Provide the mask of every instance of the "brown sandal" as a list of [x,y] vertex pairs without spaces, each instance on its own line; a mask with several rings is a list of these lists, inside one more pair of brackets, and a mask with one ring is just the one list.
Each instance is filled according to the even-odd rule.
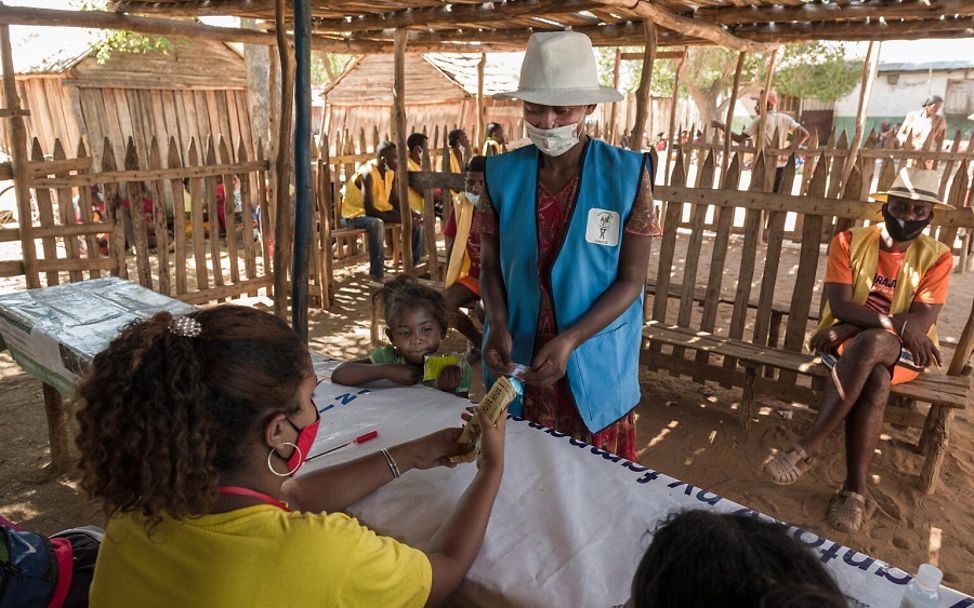
[[808,456],[801,446],[797,445],[793,449],[780,453],[763,467],[763,471],[765,476],[777,485],[789,485],[795,483],[811,466],[816,458]]
[[859,531],[864,519],[866,500],[863,495],[847,490],[841,490],[830,499],[827,515],[829,522],[836,530],[848,533],[854,533]]

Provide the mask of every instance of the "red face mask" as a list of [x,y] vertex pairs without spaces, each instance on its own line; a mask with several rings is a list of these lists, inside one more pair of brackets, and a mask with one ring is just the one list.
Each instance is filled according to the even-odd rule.
[[297,437],[294,443],[298,447],[293,450],[291,455],[287,460],[288,471],[292,477],[303,464],[309,454],[315,440],[320,422],[320,415],[315,407],[316,416],[315,420],[311,423],[303,428],[298,427],[287,417],[287,421],[297,433]]

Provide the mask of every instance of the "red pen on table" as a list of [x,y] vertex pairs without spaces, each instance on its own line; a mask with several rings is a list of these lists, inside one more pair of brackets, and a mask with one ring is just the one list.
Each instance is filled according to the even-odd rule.
[[353,444],[362,444],[375,439],[378,435],[378,431],[373,430],[356,438],[353,440],[329,449],[310,457],[305,460],[310,461],[338,450]]

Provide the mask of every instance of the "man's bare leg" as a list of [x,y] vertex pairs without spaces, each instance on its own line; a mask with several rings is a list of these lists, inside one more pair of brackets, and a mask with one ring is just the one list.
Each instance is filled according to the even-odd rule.
[[847,475],[843,489],[865,495],[867,471],[872,459],[881,434],[885,411],[891,387],[891,376],[888,368],[883,365],[875,365],[859,398],[846,419],[845,435]]
[[459,283],[455,283],[443,291],[443,296],[446,303],[449,323],[468,339],[476,348],[480,348],[483,338],[482,334],[477,329],[467,315],[460,310],[460,306],[480,298],[467,287]]
[[811,429],[798,443],[810,457],[814,457],[818,455],[826,439],[848,416],[859,399],[863,389],[877,365],[892,366],[898,358],[901,346],[899,340],[890,333],[880,329],[868,329],[855,336],[845,349],[835,369],[844,391],[845,395],[842,399],[833,382],[827,381],[824,395],[818,415]]

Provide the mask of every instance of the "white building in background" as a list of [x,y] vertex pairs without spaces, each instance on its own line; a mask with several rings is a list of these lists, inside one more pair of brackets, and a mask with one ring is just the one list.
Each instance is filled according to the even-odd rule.
[[[966,118],[974,112],[974,58],[932,62],[886,62],[880,63],[868,107],[866,132],[888,120],[892,126],[901,122],[907,113],[919,109],[926,98],[937,94],[945,100],[942,112],[947,120],[947,137],[952,139],[957,130],[969,134],[974,128],[974,122]],[[857,112],[860,89],[858,84],[854,90],[834,104],[832,122],[838,133],[844,128],[851,134],[854,130],[855,117]]]

